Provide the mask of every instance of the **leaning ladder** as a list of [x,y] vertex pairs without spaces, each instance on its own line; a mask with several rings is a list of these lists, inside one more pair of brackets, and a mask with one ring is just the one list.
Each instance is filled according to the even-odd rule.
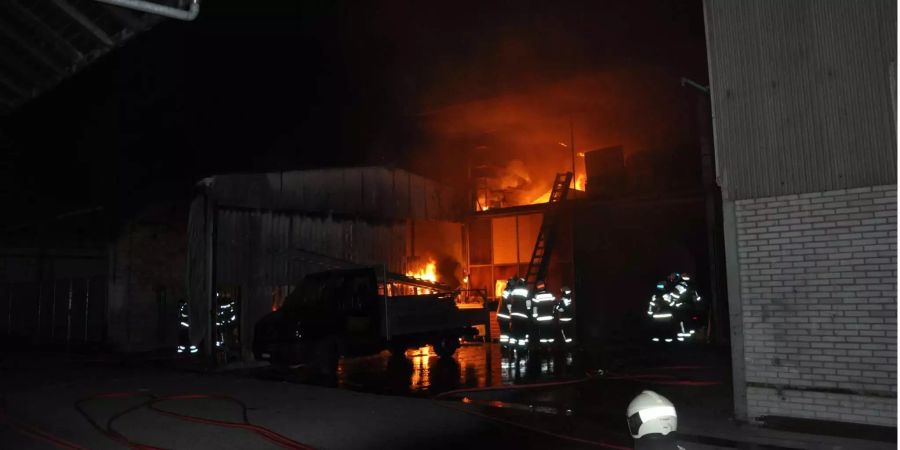
[[566,198],[573,175],[571,171],[556,175],[549,199],[545,209],[542,224],[538,234],[534,249],[524,278],[526,286],[529,290],[530,295],[533,294],[538,280],[542,280],[546,275],[556,233],[558,216],[557,211],[560,203]]

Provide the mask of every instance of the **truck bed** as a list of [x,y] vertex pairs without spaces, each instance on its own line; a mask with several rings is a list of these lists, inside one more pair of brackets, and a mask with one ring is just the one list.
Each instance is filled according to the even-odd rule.
[[[488,313],[483,309],[459,309],[452,300],[418,296],[387,297],[387,330],[382,327],[381,331],[382,337],[387,337],[457,329],[470,327],[484,323]],[[385,315],[384,298],[379,300],[379,314],[383,324]],[[390,336],[385,336],[386,331]]]

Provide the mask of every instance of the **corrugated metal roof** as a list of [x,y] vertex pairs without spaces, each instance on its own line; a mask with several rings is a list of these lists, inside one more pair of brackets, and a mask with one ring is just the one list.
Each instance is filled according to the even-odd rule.
[[733,199],[756,198],[787,194],[896,183],[896,154],[893,73],[896,62],[896,2],[891,0],[752,0],[730,1],[705,0],[704,4],[718,175],[724,195]]
[[403,170],[378,167],[359,167],[355,168],[337,168],[252,174],[217,175],[205,180],[208,193],[223,207],[301,212],[312,214],[356,217],[361,219],[388,221],[415,219],[462,221],[463,211],[454,190],[428,179]]
[[[44,92],[134,36],[159,22],[161,17],[88,0],[2,0],[0,4],[0,114],[5,114]],[[165,0],[162,4],[180,4],[182,0]]]

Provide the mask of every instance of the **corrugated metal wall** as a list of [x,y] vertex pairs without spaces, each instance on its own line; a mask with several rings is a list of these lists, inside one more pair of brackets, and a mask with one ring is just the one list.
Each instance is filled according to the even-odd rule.
[[[296,285],[306,274],[341,267],[343,261],[366,265],[384,263],[389,271],[405,273],[409,254],[425,255],[449,250],[448,255],[461,260],[461,235],[459,224],[453,225],[448,220],[456,216],[454,192],[432,181],[404,171],[373,167],[260,174],[216,176],[203,181],[203,194],[196,197],[190,210],[189,231],[188,279],[193,317],[205,319],[192,321],[192,340],[197,344],[205,336],[208,319],[209,244],[215,235],[215,263],[214,278],[217,288],[238,292],[241,299],[241,331],[246,352],[254,324],[271,309],[276,288]],[[454,239],[438,240],[428,239],[430,229],[421,227],[456,229]],[[416,233],[426,241],[416,244],[416,252],[411,251],[412,221],[420,230]]]
[[375,264],[386,263],[390,271],[403,272],[405,268],[406,246],[409,231],[406,222],[377,224],[358,221],[306,216],[300,212],[295,214],[220,209],[218,212],[216,278],[218,284],[246,285],[248,274],[259,274],[255,282],[267,286],[292,285],[309,273],[330,269],[303,256],[305,252],[311,252],[361,264]]
[[896,183],[896,157],[894,96],[892,75],[896,62],[896,2],[892,0],[743,0],[739,1],[705,0],[705,10],[718,178],[724,194],[731,199],[757,198],[787,194]]
[[219,288],[239,288],[243,311],[241,315],[244,346],[249,345],[254,324],[272,308],[273,290],[276,286],[294,286],[307,274],[335,268],[324,261],[309,257],[308,252],[361,264],[378,264],[384,262],[390,271],[403,272],[409,231],[406,222],[377,224],[354,220],[342,220],[325,217],[310,217],[300,213],[291,214],[254,211],[219,209],[217,214],[216,283]]
[[106,255],[92,251],[73,250],[66,253],[28,249],[22,249],[15,252],[0,254],[0,334],[8,343],[27,342],[40,345],[47,344],[72,345],[97,344],[106,340],[107,313],[107,292]]
[[452,189],[420,176],[398,169],[387,169],[380,167],[364,167],[360,168],[344,168],[252,174],[218,175],[211,179],[210,193],[220,204],[253,209],[273,209],[326,214],[359,216],[373,219],[396,220],[414,219],[453,220],[459,221],[462,212]]

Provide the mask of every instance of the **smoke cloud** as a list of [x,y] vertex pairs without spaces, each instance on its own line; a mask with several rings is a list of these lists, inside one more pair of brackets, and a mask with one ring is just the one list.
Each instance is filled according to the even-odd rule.
[[[694,158],[690,149],[695,148],[695,112],[690,96],[680,85],[678,72],[653,66],[615,69],[591,73],[527,88],[517,92],[482,100],[461,103],[423,115],[420,119],[425,138],[423,148],[413,154],[414,168],[428,176],[458,185],[464,185],[473,168],[494,167],[498,169],[492,189],[518,188],[525,191],[524,197],[537,197],[548,190],[556,173],[573,170],[573,146],[578,153],[621,144],[625,150],[626,164],[658,157],[669,159],[673,153],[686,152],[684,158]],[[584,158],[575,155],[576,172],[584,173]]]

